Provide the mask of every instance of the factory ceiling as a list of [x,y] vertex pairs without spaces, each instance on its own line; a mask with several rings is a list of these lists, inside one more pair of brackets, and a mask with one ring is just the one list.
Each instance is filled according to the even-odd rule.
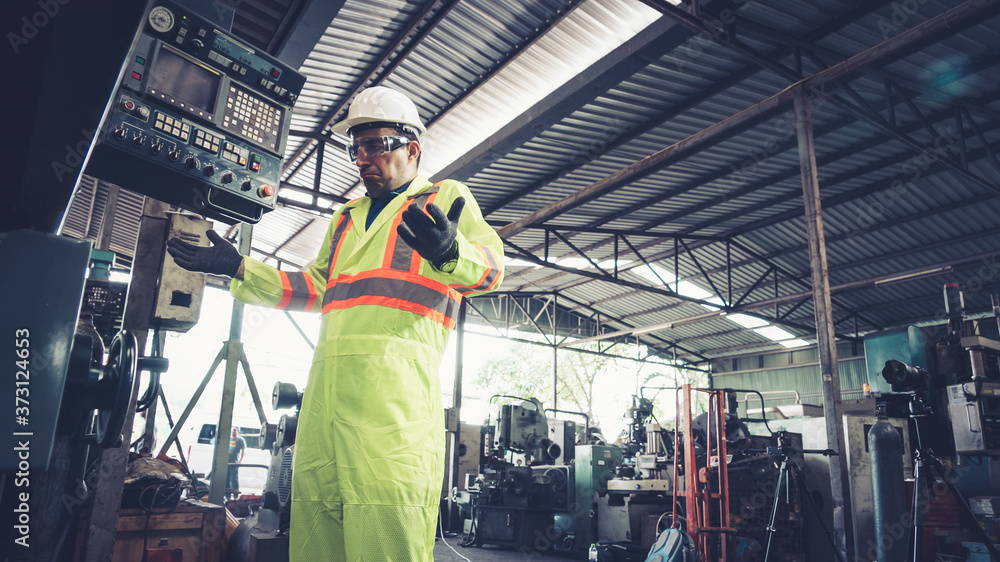
[[[454,178],[466,182],[506,243],[507,275],[500,295],[471,301],[468,318],[504,333],[513,328],[536,330],[568,348],[583,339],[607,346],[639,340],[655,353],[698,365],[712,358],[816,344],[809,251],[793,97],[802,92],[811,110],[835,330],[844,341],[887,328],[942,320],[944,282],[962,283],[969,313],[993,313],[990,295],[1000,291],[1000,100],[1000,5],[994,2],[721,0],[672,3],[665,0],[246,0],[236,4],[235,34],[299,67],[309,80],[295,107],[278,207],[254,228],[253,256],[284,267],[302,267],[314,257],[332,210],[362,193],[356,171],[343,155],[344,139],[329,132],[358,91],[380,84],[409,93],[429,126],[421,170],[432,179]],[[75,198],[64,233],[93,238],[113,189],[88,177]],[[119,205],[111,243],[127,264],[137,227],[140,197],[123,190],[113,196]],[[216,227],[232,237],[236,229]]]

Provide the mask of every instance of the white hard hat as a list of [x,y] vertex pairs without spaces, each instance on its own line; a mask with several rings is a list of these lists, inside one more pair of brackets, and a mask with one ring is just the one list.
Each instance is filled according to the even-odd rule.
[[364,90],[357,95],[349,107],[347,118],[333,125],[332,132],[347,135],[350,128],[367,123],[386,123],[395,124],[411,130],[419,138],[426,132],[426,128],[420,120],[416,106],[408,97],[401,93],[388,87],[376,86]]

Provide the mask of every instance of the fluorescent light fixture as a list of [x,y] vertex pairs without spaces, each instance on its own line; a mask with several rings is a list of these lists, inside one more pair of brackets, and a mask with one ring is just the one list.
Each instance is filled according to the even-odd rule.
[[794,335],[779,327],[775,326],[764,326],[766,327],[756,328],[752,331],[762,336],[773,341],[784,340],[794,337]]
[[797,339],[786,340],[778,342],[781,345],[786,348],[805,347],[811,345],[804,340],[795,338]]
[[728,319],[746,328],[761,328],[769,325],[768,321],[746,315],[737,313],[738,314],[732,314],[727,316]]
[[312,196],[303,192],[292,189],[280,189],[280,197],[305,204],[312,204],[313,202]]

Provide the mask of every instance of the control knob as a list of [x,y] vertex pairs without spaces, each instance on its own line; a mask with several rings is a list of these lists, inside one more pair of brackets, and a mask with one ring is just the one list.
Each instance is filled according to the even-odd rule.
[[252,184],[251,180],[247,179],[242,182],[240,187],[242,191],[248,191],[252,188]]
[[215,174],[215,166],[211,164],[209,164],[204,167],[202,171],[205,176],[211,176]]
[[195,169],[195,170],[199,168],[199,162],[196,157],[192,156],[188,156],[184,161],[184,165],[191,169]]
[[153,154],[157,155],[161,152],[163,147],[162,143],[158,142],[152,142],[150,145],[150,149]]
[[180,151],[177,149],[172,149],[168,151],[168,158],[172,161],[177,161],[180,157]]
[[127,136],[127,131],[124,126],[120,128],[116,128],[113,133],[114,137],[118,140],[125,140]]
[[193,54],[196,54],[200,52],[204,46],[204,43],[199,39],[194,39],[185,46],[187,50]]
[[145,141],[145,137],[140,133],[135,133],[132,139],[132,143],[136,148],[140,148],[144,145]]
[[223,184],[227,184],[231,183],[235,179],[235,175],[230,171],[226,171],[221,175],[220,179]]

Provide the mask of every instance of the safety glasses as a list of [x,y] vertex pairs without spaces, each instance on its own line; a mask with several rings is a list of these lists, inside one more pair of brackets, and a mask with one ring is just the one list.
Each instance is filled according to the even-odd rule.
[[383,154],[404,147],[412,140],[403,136],[387,135],[379,137],[368,137],[354,140],[353,144],[347,145],[347,152],[349,160],[353,163],[358,159],[359,152],[363,152],[369,158],[373,158]]

